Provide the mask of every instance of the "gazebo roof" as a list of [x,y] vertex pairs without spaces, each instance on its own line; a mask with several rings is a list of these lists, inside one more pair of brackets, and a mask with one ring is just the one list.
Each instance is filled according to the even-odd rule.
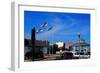
[[90,46],[90,44],[83,42],[85,43],[78,43],[80,42],[76,43],[75,42],[74,46]]

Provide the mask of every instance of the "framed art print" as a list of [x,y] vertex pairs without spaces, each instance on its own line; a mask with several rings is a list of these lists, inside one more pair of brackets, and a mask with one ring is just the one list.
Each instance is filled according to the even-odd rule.
[[56,6],[50,5],[52,6],[42,5],[31,4],[17,3],[13,3],[12,6],[12,49],[12,60],[11,65],[13,70],[32,69],[37,69],[41,68],[42,69],[48,67],[50,68],[51,67],[53,68],[57,66],[59,67],[78,66],[94,64],[95,63],[95,59],[96,53],[95,55],[96,50],[93,44],[93,38],[95,34],[95,16],[96,12],[95,8],[82,7],[76,6]]

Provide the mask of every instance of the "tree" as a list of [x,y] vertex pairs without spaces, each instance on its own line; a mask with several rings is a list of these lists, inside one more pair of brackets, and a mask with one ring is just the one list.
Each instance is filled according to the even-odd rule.
[[35,58],[35,28],[33,28],[31,33],[31,37],[32,49],[32,60],[36,59]]
[[24,44],[25,46],[29,46],[29,42],[28,39],[24,39]]

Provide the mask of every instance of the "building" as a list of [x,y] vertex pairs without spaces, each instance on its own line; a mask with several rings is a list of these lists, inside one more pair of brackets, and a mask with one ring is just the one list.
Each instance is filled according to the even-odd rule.
[[57,49],[56,53],[62,53],[65,49],[65,43],[63,42],[57,42],[54,44],[58,45],[58,51]]
[[81,40],[74,44],[74,50],[76,53],[77,54],[86,55],[90,55],[90,44],[86,43],[84,39],[81,39]]
[[[41,58],[43,58],[44,55],[48,54],[49,48],[49,42],[45,40],[35,40],[35,44],[31,45],[33,44],[31,44],[31,40],[27,39],[27,42],[30,44],[28,46],[24,46],[24,54],[26,57],[24,58],[28,57],[29,60],[31,58],[32,59],[33,55],[34,57],[34,59]],[[34,45],[34,49],[32,46]],[[32,53],[34,52],[34,55]],[[33,50],[34,50],[35,51],[33,51]]]
[[36,52],[40,52],[40,51],[44,53],[42,54],[48,54],[49,46],[49,42],[46,40],[36,40],[35,45],[36,48],[35,49]]
[[[36,32],[35,33],[35,28],[33,28],[31,34],[31,40],[29,39],[26,40],[25,38],[25,40],[26,44],[25,42],[24,48],[25,48],[24,52],[25,58],[27,57],[32,59],[33,60],[40,58],[43,58],[45,54],[48,54],[49,46],[49,42],[46,40],[36,40],[35,34]],[[28,47],[27,45],[28,43]]]
[[50,44],[49,47],[49,54],[56,54],[56,51],[59,51],[58,45],[56,44]]
[[59,45],[58,46],[58,48],[62,48],[64,46],[64,42],[56,42],[55,44]]
[[71,51],[73,50],[74,43],[72,42],[67,42],[65,45],[66,50]]

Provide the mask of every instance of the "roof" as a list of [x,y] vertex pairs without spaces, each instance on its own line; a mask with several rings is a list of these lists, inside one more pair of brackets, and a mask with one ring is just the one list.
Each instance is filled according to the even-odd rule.
[[74,46],[90,46],[90,44],[86,43],[81,43],[77,42],[79,43],[75,43]]
[[68,42],[67,41],[66,46],[73,46],[74,45],[73,42]]

